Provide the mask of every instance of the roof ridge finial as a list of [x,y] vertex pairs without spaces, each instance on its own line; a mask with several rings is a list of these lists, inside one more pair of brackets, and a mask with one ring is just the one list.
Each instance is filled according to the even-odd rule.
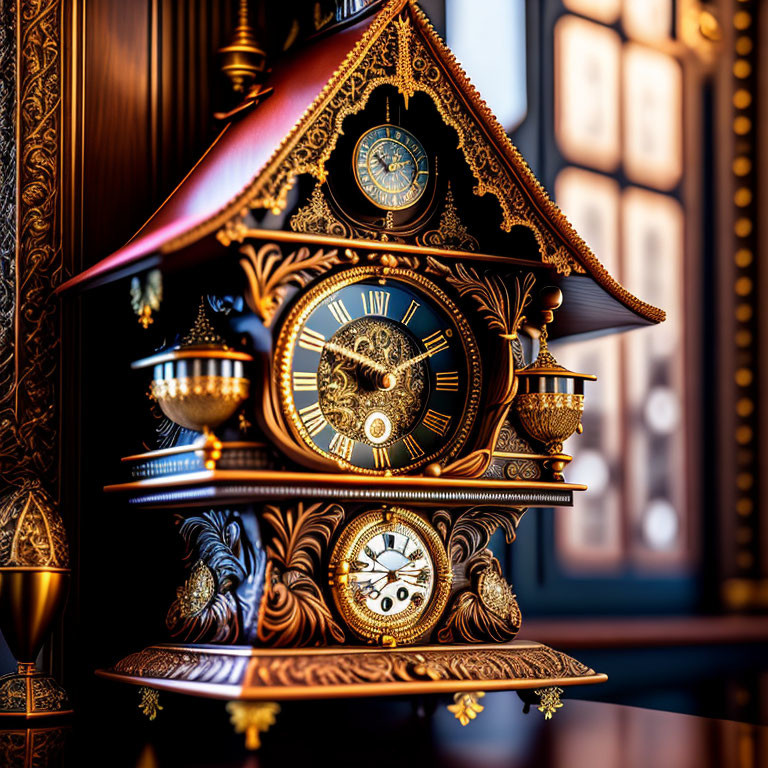
[[207,314],[205,306],[205,300],[202,296],[198,307],[196,319],[193,325],[184,337],[182,338],[180,346],[185,347],[209,345],[225,346],[224,340],[215,330]]

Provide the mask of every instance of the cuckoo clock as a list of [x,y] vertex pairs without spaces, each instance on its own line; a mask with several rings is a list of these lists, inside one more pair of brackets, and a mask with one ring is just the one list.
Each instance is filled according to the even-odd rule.
[[123,396],[154,417],[125,423],[123,459],[105,490],[110,503],[133,511],[152,506],[177,517],[185,573],[167,586],[166,636],[98,672],[106,678],[142,686],[149,702],[164,690],[229,700],[232,712],[295,698],[451,693],[456,717],[465,723],[477,712],[477,692],[516,688],[550,716],[568,686],[602,682],[606,677],[553,648],[515,638],[522,624],[517,598],[488,542],[500,530],[511,544],[524,511],[571,504],[586,487],[568,483],[563,441],[578,430],[591,375],[561,367],[546,347],[549,339],[660,322],[664,313],[633,297],[611,277],[553,204],[418,7],[407,0],[390,0],[355,23],[311,42],[274,63],[261,100],[240,111],[200,162],[129,244],[63,286],[66,293],[121,285],[125,311],[134,310]]

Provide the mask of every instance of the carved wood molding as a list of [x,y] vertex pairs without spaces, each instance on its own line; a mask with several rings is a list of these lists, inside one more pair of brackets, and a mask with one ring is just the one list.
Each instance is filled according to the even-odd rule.
[[61,279],[62,261],[61,236],[58,224],[60,170],[61,112],[60,0],[22,0],[15,4],[5,1],[0,6],[0,198],[3,214],[0,224],[0,418],[0,477],[9,484],[33,475],[39,476],[50,491],[55,491],[58,444],[58,396],[59,342],[58,311],[52,292]]

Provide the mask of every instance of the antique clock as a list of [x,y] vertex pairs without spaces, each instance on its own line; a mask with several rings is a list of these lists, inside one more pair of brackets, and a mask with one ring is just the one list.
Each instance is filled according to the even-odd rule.
[[[660,322],[664,313],[634,297],[613,279],[553,204],[414,2],[390,0],[353,24],[275,62],[259,103],[249,105],[131,243],[63,286],[64,294],[87,289],[102,313],[130,306],[136,316],[122,330],[127,344],[105,351],[87,342],[99,323],[85,323],[85,356],[114,386],[122,456],[103,481],[110,504],[131,514],[147,507],[173,514],[183,559],[154,567],[143,594],[164,603],[166,634],[157,644],[102,665],[100,676],[140,686],[143,710],[154,716],[162,690],[227,700],[233,721],[255,745],[283,699],[370,695],[451,694],[451,710],[463,724],[477,715],[481,692],[512,688],[550,717],[564,688],[606,679],[575,659],[533,641],[516,639],[522,620],[517,596],[489,543],[498,530],[512,544],[521,515],[529,509],[572,505],[584,486],[568,483],[564,441],[580,430],[589,374],[565,370],[548,349],[548,339]],[[120,551],[111,551],[105,569],[120,561]],[[131,588],[144,576],[134,567]]]

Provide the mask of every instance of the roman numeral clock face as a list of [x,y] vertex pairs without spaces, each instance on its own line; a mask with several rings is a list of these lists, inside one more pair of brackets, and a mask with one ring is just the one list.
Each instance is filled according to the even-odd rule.
[[311,449],[338,462],[345,469],[379,473],[407,472],[444,456],[455,455],[469,433],[479,403],[480,375],[477,347],[467,321],[451,300],[431,281],[403,270],[391,270],[385,278],[376,267],[357,267],[323,281],[297,301],[279,335],[276,353],[281,405],[295,434]]

